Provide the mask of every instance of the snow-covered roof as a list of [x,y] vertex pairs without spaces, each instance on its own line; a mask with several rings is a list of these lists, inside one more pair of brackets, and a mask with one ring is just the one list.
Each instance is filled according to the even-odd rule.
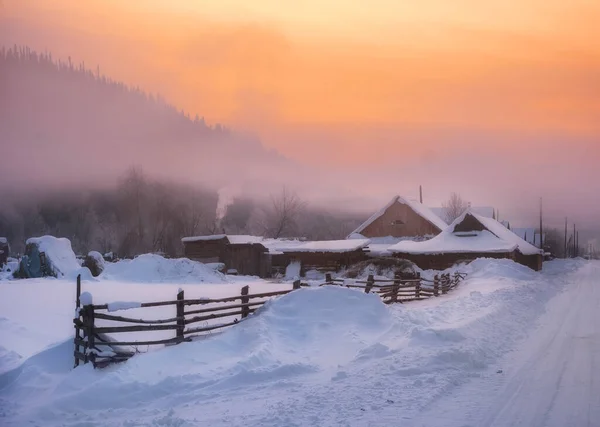
[[220,234],[218,235],[211,235],[197,236],[185,237],[181,239],[183,243],[190,242],[203,241],[216,240],[220,240],[225,238],[229,236],[224,234]]
[[408,200],[398,195],[396,195],[383,207],[370,217],[347,237],[352,240],[354,234],[359,234],[379,218],[384,215],[387,210],[397,202],[408,206],[416,213],[423,218],[428,221],[441,230],[447,227],[446,223],[428,207],[415,200]]
[[349,240],[337,240],[315,241],[284,241],[280,240],[273,243],[267,243],[267,247],[281,252],[318,252],[352,252],[367,247],[370,241],[369,239],[353,239]]
[[492,218],[485,217],[477,214],[472,215],[477,219],[490,231],[500,238],[509,242],[516,244],[520,252],[525,255],[533,255],[542,253],[540,249],[527,242],[496,220]]
[[[475,206],[469,208],[471,212],[485,217],[491,218],[495,218],[494,208],[490,206]],[[446,217],[446,208],[442,207],[434,207],[430,209],[434,214],[443,219],[447,218]]]
[[[399,243],[388,248],[388,252],[397,253],[426,254],[459,253],[506,253],[518,250],[525,255],[540,254],[540,250],[525,241],[494,219],[477,214],[468,209],[439,235],[429,240],[421,242],[405,241]],[[464,221],[469,214],[482,224],[485,229],[481,231],[468,231],[454,232],[455,227]]]
[[[535,246],[538,246],[540,242],[540,234],[536,230],[536,228],[532,227],[526,228],[512,228],[510,229],[522,239]],[[544,241],[545,239],[545,232],[544,234]]]
[[271,254],[279,254],[287,252],[349,252],[361,249],[369,245],[370,240],[363,237],[362,239],[340,240],[308,241],[296,239],[283,239],[265,238],[260,236],[244,235],[213,235],[207,236],[186,237],[181,240],[185,243],[203,241],[226,239],[232,244],[260,244],[267,248]]
[[260,236],[246,235],[228,235],[226,236],[231,244],[251,244],[262,243],[264,240],[264,238]]

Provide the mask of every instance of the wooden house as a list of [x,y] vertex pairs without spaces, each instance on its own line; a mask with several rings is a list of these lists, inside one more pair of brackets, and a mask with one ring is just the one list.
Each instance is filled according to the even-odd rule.
[[381,209],[375,213],[348,236],[348,238],[381,238],[390,236],[397,238],[429,238],[439,234],[448,225],[430,209],[417,201],[409,200],[403,198],[399,196],[396,196]]
[[418,242],[410,241],[404,241],[392,246],[387,249],[393,256],[409,260],[413,262],[423,269],[445,269],[457,263],[472,260],[483,257],[512,259],[537,271],[542,268],[543,255],[541,250],[522,239],[493,218],[488,218],[468,210],[439,235],[427,241]]

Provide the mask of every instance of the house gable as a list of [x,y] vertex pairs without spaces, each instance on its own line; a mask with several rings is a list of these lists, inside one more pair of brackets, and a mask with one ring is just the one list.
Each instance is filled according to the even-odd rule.
[[427,208],[421,205],[414,207],[419,202],[409,202],[397,196],[390,202],[384,208],[373,215],[351,234],[359,234],[367,238],[392,236],[393,237],[409,237],[430,236],[437,235],[446,226],[443,222],[433,214],[429,212]]

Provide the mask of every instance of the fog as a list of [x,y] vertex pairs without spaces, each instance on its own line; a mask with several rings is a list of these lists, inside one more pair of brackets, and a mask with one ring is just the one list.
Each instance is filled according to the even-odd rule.
[[[134,164],[154,180],[206,189],[239,198],[266,200],[286,185],[314,208],[367,215],[397,194],[416,199],[421,184],[427,205],[439,206],[455,191],[474,205],[492,205],[515,226],[532,226],[538,224],[539,198],[543,197],[545,223],[560,228],[566,216],[587,231],[597,229],[600,216],[600,142],[595,103],[600,90],[593,78],[600,68],[584,45],[576,44],[588,53],[566,58],[551,49],[551,39],[539,41],[534,50],[514,38],[501,37],[493,43],[481,32],[493,55],[486,59],[476,52],[419,51],[414,45],[403,55],[382,50],[373,45],[348,44],[319,49],[264,23],[221,24],[196,14],[180,19],[169,13],[162,21],[122,10],[112,30],[106,30],[106,20],[116,3],[108,3],[105,10],[77,6],[71,16],[60,7],[50,10],[42,1],[15,2],[7,1],[0,15],[0,44],[7,49],[16,44],[53,55],[51,59],[4,60],[0,66],[0,189],[4,205],[17,196],[68,190],[79,191],[116,189],[119,178]],[[501,57],[510,48],[532,61]],[[67,0],[55,4],[71,5]]]

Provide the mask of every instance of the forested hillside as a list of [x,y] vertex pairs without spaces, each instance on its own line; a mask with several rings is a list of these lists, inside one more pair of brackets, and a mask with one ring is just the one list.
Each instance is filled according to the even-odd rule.
[[132,164],[141,165],[148,173],[168,176],[172,179],[199,182],[220,186],[236,177],[246,177],[258,183],[264,178],[257,166],[263,165],[273,169],[289,167],[288,162],[276,153],[265,149],[256,139],[238,134],[217,123],[209,126],[198,114],[193,117],[169,104],[162,97],[116,81],[102,74],[101,69],[55,59],[48,53],[41,54],[24,47],[0,48],[0,150],[3,158],[11,158],[12,162],[3,162],[0,172],[0,188],[16,184],[33,186],[57,184],[63,188],[69,184],[88,183],[100,180],[114,179]]

